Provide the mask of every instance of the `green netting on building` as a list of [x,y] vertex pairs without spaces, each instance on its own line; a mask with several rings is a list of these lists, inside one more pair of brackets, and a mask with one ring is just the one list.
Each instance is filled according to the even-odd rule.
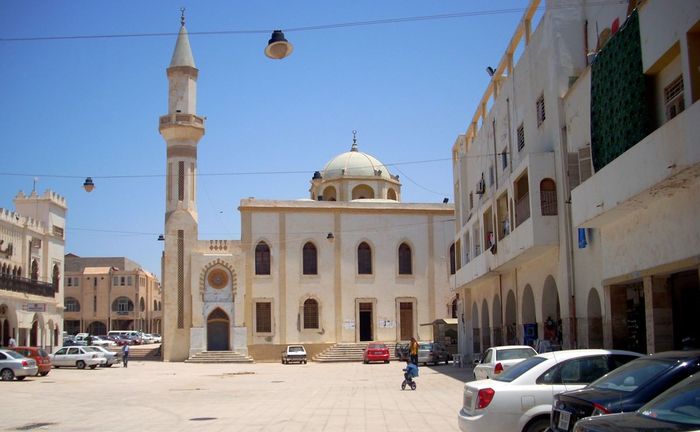
[[645,77],[643,72],[638,12],[635,10],[620,29],[605,45],[597,55],[591,67],[591,134],[594,170],[598,171],[645,137],[651,130],[651,124],[647,101],[647,93]]

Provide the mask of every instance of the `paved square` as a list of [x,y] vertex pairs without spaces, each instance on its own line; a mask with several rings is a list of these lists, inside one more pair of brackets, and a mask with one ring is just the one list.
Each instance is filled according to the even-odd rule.
[[102,431],[171,431],[175,430],[228,431],[458,431],[456,416],[462,402],[463,382],[471,377],[471,369],[451,366],[421,367],[416,391],[400,390],[405,363],[395,362],[388,364],[336,363],[310,363],[306,365],[283,365],[279,363],[239,364],[195,364],[130,361],[128,369],[118,366],[93,370],[55,369],[46,377],[28,378],[22,382],[0,382],[4,401],[0,404],[1,430]]

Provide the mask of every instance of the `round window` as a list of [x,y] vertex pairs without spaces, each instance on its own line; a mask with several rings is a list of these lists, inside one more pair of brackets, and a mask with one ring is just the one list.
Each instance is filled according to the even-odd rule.
[[210,286],[216,289],[222,289],[227,285],[228,281],[228,275],[224,270],[220,269],[214,269],[209,273],[208,277],[208,281]]

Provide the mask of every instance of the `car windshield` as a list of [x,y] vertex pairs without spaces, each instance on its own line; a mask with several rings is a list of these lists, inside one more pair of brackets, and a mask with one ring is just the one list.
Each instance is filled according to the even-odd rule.
[[513,348],[511,349],[504,349],[496,351],[496,360],[505,360],[520,359],[524,359],[532,357],[536,355],[535,349],[523,348]]
[[303,352],[304,350],[304,348],[299,346],[291,346],[293,347],[289,347],[289,352]]
[[87,351],[90,351],[95,352],[100,350],[95,347],[91,346],[87,346],[83,348]]
[[642,407],[638,412],[640,415],[660,420],[690,425],[700,425],[700,373],[686,379],[660,395]]
[[522,375],[524,373],[542,362],[546,361],[546,358],[537,356],[535,357],[531,357],[511,367],[504,372],[494,380],[498,381],[507,382],[511,382]]
[[432,350],[432,343],[420,343],[419,346],[419,350]]
[[614,370],[590,384],[592,388],[625,392],[633,392],[638,388],[651,382],[658,376],[674,366],[675,361],[646,358],[640,358],[626,364]]
[[370,344],[368,347],[368,348],[373,349],[383,349],[387,347],[383,344]]

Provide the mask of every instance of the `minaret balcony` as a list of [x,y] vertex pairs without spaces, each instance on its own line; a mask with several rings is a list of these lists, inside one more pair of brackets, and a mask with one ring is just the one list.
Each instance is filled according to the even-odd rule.
[[204,118],[193,114],[176,113],[174,114],[170,114],[160,117],[159,121],[160,129],[166,128],[172,126],[187,126],[204,129]]

